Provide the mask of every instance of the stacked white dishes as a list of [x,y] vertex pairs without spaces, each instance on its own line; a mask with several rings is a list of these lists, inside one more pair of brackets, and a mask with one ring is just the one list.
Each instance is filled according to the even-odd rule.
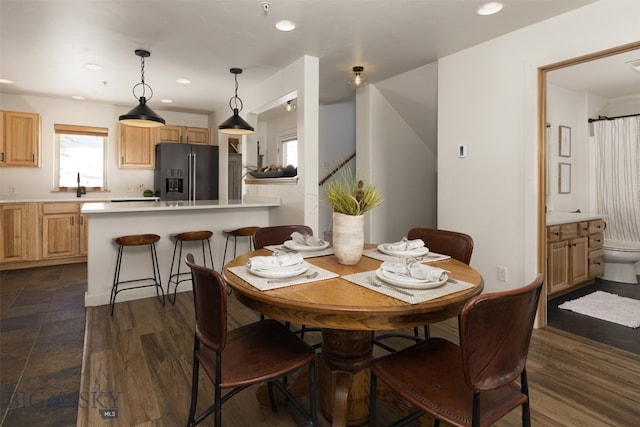
[[403,237],[401,241],[397,242],[380,244],[377,248],[380,252],[390,256],[403,257],[418,257],[427,255],[429,253],[429,249],[425,245],[423,239],[416,239],[410,240],[405,237]]
[[381,280],[387,283],[398,287],[410,289],[430,289],[444,285],[448,279],[447,270],[418,263],[387,262],[387,261],[382,263],[380,267],[376,272],[376,276]]
[[273,279],[293,277],[304,273],[309,269],[309,265],[300,254],[293,253],[281,254],[269,256],[256,256],[249,258],[246,265],[249,272],[260,277]]
[[329,246],[329,242],[323,240],[311,235],[305,235],[301,233],[297,232],[293,232],[291,235],[292,240],[288,240],[283,243],[286,248],[295,251],[317,251],[325,249]]

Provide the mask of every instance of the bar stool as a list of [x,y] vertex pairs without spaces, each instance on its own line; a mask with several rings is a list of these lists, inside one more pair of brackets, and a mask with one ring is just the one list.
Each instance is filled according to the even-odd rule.
[[[152,286],[156,287],[156,291],[159,298],[161,298],[163,307],[165,303],[164,297],[164,293],[162,288],[155,243],[160,240],[160,236],[153,234],[142,234],[140,235],[128,235],[115,238],[113,240],[118,246],[118,252],[110,301],[111,309],[111,315],[113,317],[115,301],[117,294],[122,291]],[[151,255],[151,260],[153,273],[153,277],[142,278],[120,281],[120,273],[124,247],[131,247],[134,246],[149,246]],[[129,283],[142,282],[145,281],[153,281],[151,283],[135,286],[128,286],[123,289],[119,289],[120,285]]]
[[[167,285],[167,294],[171,300],[172,304],[175,304],[178,285],[182,282],[187,281],[191,281],[191,274],[190,270],[183,272],[180,271],[182,256],[183,242],[201,242],[202,247],[203,261],[204,266],[206,267],[205,242],[208,249],[211,265],[211,269],[214,269],[214,263],[210,243],[210,239],[213,234],[211,231],[205,230],[203,231],[194,231],[178,233],[170,236],[175,241],[171,267],[170,269],[169,278]],[[173,298],[170,297],[170,286],[173,282],[175,285]],[[176,263],[176,252],[178,253],[177,262],[177,272],[174,274],[174,266]]]
[[251,251],[253,246],[252,241],[252,237],[256,230],[261,227],[255,226],[246,226],[248,227],[231,228],[223,230],[223,235],[226,236],[225,249],[223,257],[223,266],[226,262],[227,246],[229,242],[229,238],[233,236],[234,242],[234,258],[236,257],[237,241],[237,237],[248,237],[249,243],[249,251]]

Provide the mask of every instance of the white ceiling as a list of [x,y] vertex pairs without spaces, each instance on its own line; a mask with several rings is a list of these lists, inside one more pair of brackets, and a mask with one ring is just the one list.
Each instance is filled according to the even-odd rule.
[[[0,5],[0,77],[13,80],[14,84],[0,86],[2,92],[70,97],[80,95],[92,100],[127,106],[136,104],[131,88],[140,81],[140,58],[134,55],[134,49],[143,48],[152,52],[145,62],[145,81],[153,88],[154,96],[149,105],[156,110],[209,112],[225,106],[233,94],[234,82],[228,68],[239,67],[245,70],[239,77],[239,96],[247,95],[253,86],[305,54],[320,58],[320,95],[322,104],[341,100],[354,92],[347,82],[352,65],[363,65],[370,81],[374,83],[432,62],[436,59],[512,31],[586,5],[593,0],[503,0],[505,10],[494,16],[478,16],[475,9],[484,1],[469,0],[271,0],[271,9],[265,13],[260,0],[39,0],[1,0]],[[297,28],[288,34],[274,30],[274,23],[284,17],[297,23]],[[94,72],[83,67],[87,63],[101,64],[104,70]],[[190,79],[191,85],[176,84],[177,77]],[[164,98],[175,101],[169,106],[159,103]]]
[[635,70],[630,63],[640,60],[640,50],[626,52],[552,71],[547,74],[547,81],[559,87],[579,92],[588,92],[597,94],[606,99],[612,100],[640,94],[640,72]]

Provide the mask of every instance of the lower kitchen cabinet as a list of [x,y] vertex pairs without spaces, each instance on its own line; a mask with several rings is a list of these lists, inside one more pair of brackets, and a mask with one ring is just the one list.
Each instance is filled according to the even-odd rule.
[[42,234],[43,238],[42,255],[43,259],[86,255],[87,251],[86,218],[80,214],[80,203],[66,202],[42,203]]
[[39,229],[38,203],[8,203],[0,205],[0,218],[1,230],[0,237],[0,262],[30,261],[39,259],[38,241],[40,243]]

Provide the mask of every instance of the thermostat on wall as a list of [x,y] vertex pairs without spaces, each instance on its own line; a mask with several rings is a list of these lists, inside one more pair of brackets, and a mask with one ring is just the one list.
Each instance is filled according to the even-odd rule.
[[459,158],[463,158],[467,157],[467,145],[465,144],[460,144],[458,150],[458,156]]

